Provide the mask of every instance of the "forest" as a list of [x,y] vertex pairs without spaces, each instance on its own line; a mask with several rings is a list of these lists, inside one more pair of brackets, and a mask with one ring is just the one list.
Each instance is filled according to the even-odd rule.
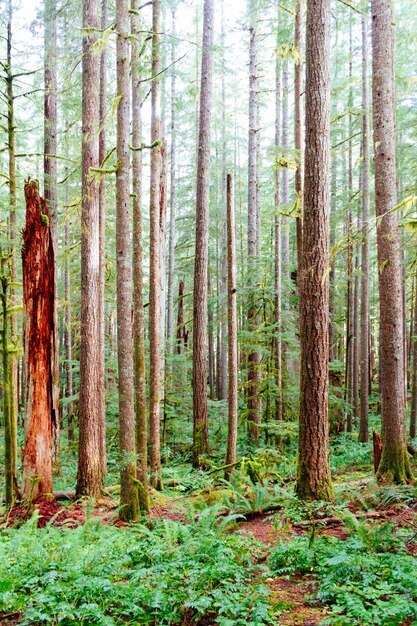
[[0,0],[0,625],[194,626],[345,625],[409,626],[417,623],[417,330],[417,2],[413,0]]

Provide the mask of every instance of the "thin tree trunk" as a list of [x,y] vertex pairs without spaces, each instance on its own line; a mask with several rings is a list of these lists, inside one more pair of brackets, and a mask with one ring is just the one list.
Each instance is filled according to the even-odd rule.
[[329,308],[327,271],[329,260],[328,240],[329,232],[328,216],[329,196],[330,121],[330,0],[307,0],[306,67],[306,135],[303,231],[303,255],[300,288],[300,335],[301,343],[300,418],[297,493],[302,499],[309,500],[321,499],[332,500],[333,496],[329,463],[328,426],[328,330]]
[[[253,335],[257,325],[257,309],[255,301],[257,292],[254,287],[256,276],[258,257],[257,198],[258,189],[256,156],[257,152],[257,103],[258,99],[257,86],[257,21],[256,4],[254,0],[249,0],[250,20],[249,77],[249,120],[248,153],[248,267],[250,279],[250,303],[248,313],[248,327]],[[247,400],[248,406],[248,431],[250,439],[256,447],[259,442],[259,425],[260,419],[258,394],[259,390],[259,353],[251,349],[248,358],[248,396]]]
[[303,185],[303,150],[304,146],[303,137],[302,114],[302,101],[303,83],[302,79],[303,61],[303,39],[302,30],[303,0],[297,0],[295,23],[295,46],[299,56],[298,62],[295,63],[294,72],[294,146],[297,153],[297,168],[295,174],[295,190],[299,205],[298,215],[296,219],[297,239],[298,277],[301,272],[302,248],[303,218],[302,219],[303,209],[302,205]]
[[82,224],[81,243],[81,303],[80,326],[80,384],[79,407],[79,444],[78,467],[76,492],[78,496],[86,495],[96,497],[100,495],[103,487],[103,474],[101,428],[99,390],[102,383],[100,345],[101,322],[99,309],[100,295],[100,275],[99,271],[100,231],[99,198],[98,182],[96,177],[91,176],[90,168],[97,168],[99,164],[99,82],[100,58],[94,52],[93,47],[98,38],[99,21],[98,14],[98,0],[83,0],[83,27],[84,31],[83,46],[82,79],[82,200],[81,219]]
[[[73,379],[72,352],[72,339],[71,335],[72,327],[71,288],[69,261],[67,254],[65,264],[64,286],[65,308],[65,384],[67,397],[73,397],[74,393]],[[67,415],[68,441],[73,444],[74,438],[74,407],[73,402],[69,402],[67,406]],[[68,250],[70,243],[70,221],[66,219],[64,229],[64,239],[65,249]],[[68,198],[65,203],[68,204]]]
[[150,205],[150,270],[149,293],[150,300],[149,323],[150,358],[150,377],[149,381],[150,393],[150,414],[149,418],[150,436],[150,460],[151,484],[154,488],[161,489],[160,426],[161,374],[160,312],[161,293],[160,272],[160,204],[161,161],[160,114],[160,81],[159,77],[160,65],[161,0],[155,0],[153,4],[152,23],[152,69],[151,104],[152,108],[151,131],[151,141],[152,145],[151,156]]
[[193,313],[193,465],[198,467],[200,456],[208,452],[208,416],[207,393],[207,293],[208,265],[208,233],[209,211],[210,157],[211,120],[212,98],[212,55],[214,12],[213,0],[204,0],[203,45],[201,68],[201,78],[197,174],[195,259],[194,276]]
[[[281,141],[284,154],[288,152],[288,91],[289,87],[288,74],[288,58],[283,59],[282,78],[282,134]],[[289,224],[287,216],[282,216],[282,273],[287,280],[289,273]],[[287,205],[289,198],[288,171],[288,167],[282,167],[281,191],[282,195],[282,205]],[[283,349],[286,353],[286,347],[284,344]]]
[[[275,372],[275,380],[277,391],[275,406],[275,419],[281,421],[283,416],[282,395],[282,353],[281,330],[282,299],[281,294],[282,290],[281,277],[281,226],[280,205],[280,171],[276,165],[274,172],[274,268],[275,291],[274,312],[275,329],[274,350]],[[280,83],[281,73],[279,60],[277,55],[275,66],[275,149],[277,154],[280,146],[280,116],[281,106]]]
[[23,234],[22,261],[23,275],[23,297],[25,314],[24,335],[25,375],[26,384],[25,403],[25,441],[22,458],[23,476],[23,498],[34,501],[44,494],[52,492],[53,438],[53,427],[56,417],[53,404],[53,381],[55,324],[55,271],[54,248],[49,219],[49,209],[45,199],[39,197],[38,184],[34,181],[28,181],[25,186],[26,210],[26,224]]
[[[9,230],[10,252],[9,270],[11,282],[16,283],[16,253],[15,249],[16,237],[16,162],[15,139],[14,102],[14,76],[12,70],[12,0],[8,1],[7,48],[6,85],[7,110],[9,190]],[[18,366],[16,356],[6,351],[8,376],[5,369],[3,374],[5,391],[8,390],[9,396],[7,400],[8,404],[10,435],[7,453],[10,463],[8,469],[10,491],[10,498],[6,498],[6,503],[11,504],[17,493],[17,479],[16,475],[17,457],[18,388],[17,383],[17,376]],[[10,315],[10,323],[7,329],[6,345],[16,340],[17,332],[17,321],[16,312]],[[14,287],[10,287],[10,297],[12,306],[16,304],[16,292]]]
[[117,110],[117,162],[116,185],[116,237],[117,299],[118,386],[119,390],[119,440],[121,464],[120,479],[120,508],[119,517],[124,520],[135,520],[139,515],[138,487],[135,481],[136,473],[135,452],[134,375],[133,371],[132,326],[131,312],[132,304],[132,285],[130,249],[131,240],[130,231],[130,186],[129,181],[130,159],[129,145],[130,141],[129,56],[129,13],[128,0],[116,0],[117,61],[117,94],[120,99]]
[[[417,408],[417,339],[416,335],[417,327],[417,287],[415,290],[414,315],[414,329],[412,335],[412,351],[413,355],[412,366],[412,376],[411,399],[410,419],[409,428],[409,435],[412,439],[416,437]],[[417,284],[417,270],[416,272],[416,286]]]
[[[170,167],[170,213],[169,236],[169,257],[168,280],[168,301],[167,324],[167,337],[169,354],[174,353],[174,346],[173,342],[174,334],[174,283],[175,261],[175,233],[176,211],[176,125],[176,72],[174,67],[171,71],[171,144]],[[176,49],[176,19],[175,6],[171,7],[172,14],[171,59],[171,63],[175,63]],[[172,365],[169,370],[172,372]]]
[[208,307],[208,378],[210,399],[215,400],[216,373],[215,363],[214,344],[214,332],[213,330],[214,324],[213,307],[210,301],[211,293],[211,287],[210,274],[208,277],[208,294],[209,298]]
[[[99,302],[99,314],[101,326],[99,336],[99,346],[100,360],[99,367],[102,380],[98,392],[100,431],[101,460],[103,469],[103,476],[107,471],[106,434],[106,418],[104,389],[105,371],[105,258],[105,230],[106,216],[105,193],[105,176],[102,176],[100,181],[99,190],[99,217],[100,239],[99,266],[99,279],[100,283]],[[100,114],[99,159],[100,166],[103,167],[106,154],[106,130],[105,126],[106,118],[106,107],[107,73],[106,69],[107,59],[107,52],[105,46],[101,52],[100,61],[100,93],[99,100]],[[101,27],[103,31],[107,28],[108,16],[107,0],[102,0],[101,11]]]
[[176,352],[179,356],[181,354],[182,348],[186,344],[185,337],[186,330],[184,324],[184,315],[183,311],[184,307],[184,299],[185,287],[184,282],[180,279],[179,286],[178,302],[177,323],[177,329],[176,338],[177,336]]
[[[237,426],[238,422],[238,351],[237,338],[236,271],[236,252],[235,229],[234,200],[234,183],[232,174],[227,174],[227,240],[228,262],[228,361],[228,439],[226,461],[226,466],[236,462]],[[230,475],[230,468],[225,471],[226,480]]]
[[56,0],[45,0],[44,69],[45,94],[44,99],[44,194],[50,217],[50,225],[55,264],[54,273],[55,278],[54,289],[54,335],[52,339],[52,420],[53,442],[53,464],[55,473],[60,474],[61,470],[60,463],[60,416],[59,409],[60,391],[59,362],[58,358],[59,352],[57,312],[57,276],[56,265],[58,242],[57,215],[57,163],[56,159],[57,149],[57,87],[56,82],[57,60]]
[[362,106],[363,112],[362,125],[362,242],[361,277],[360,344],[360,415],[359,440],[367,443],[369,434],[368,429],[369,399],[369,337],[370,332],[369,323],[369,232],[370,210],[370,165],[369,142],[369,111],[368,60],[367,20],[362,17]]
[[147,491],[148,478],[147,473],[148,462],[147,455],[147,425],[146,400],[145,327],[143,293],[143,258],[142,225],[142,153],[139,149],[142,139],[141,100],[140,65],[140,42],[138,10],[138,0],[132,0],[131,27],[132,38],[131,59],[132,140],[134,150],[132,154],[133,200],[133,288],[134,310],[134,366],[136,421],[137,477],[141,484],[139,488],[139,502],[140,510],[146,512],[149,508],[149,501]]
[[227,153],[226,130],[226,111],[225,66],[225,38],[224,15],[224,0],[221,4],[222,19],[221,44],[222,53],[221,88],[222,112],[221,130],[222,142],[222,208],[221,227],[222,231],[221,246],[221,285],[220,304],[219,308],[220,312],[220,349],[218,354],[219,364],[218,399],[223,400],[227,398],[228,390],[228,346],[227,335],[228,323],[227,319],[228,301],[228,280],[227,225]]
[[372,94],[373,98],[374,156],[375,170],[375,202],[378,221],[377,230],[378,264],[380,304],[380,355],[382,383],[382,432],[383,452],[377,475],[379,479],[402,483],[411,477],[405,434],[404,401],[403,316],[401,290],[401,261],[397,220],[396,213],[390,210],[396,205],[396,153],[395,105],[394,48],[394,31],[392,9],[390,0],[372,0],[373,74]]

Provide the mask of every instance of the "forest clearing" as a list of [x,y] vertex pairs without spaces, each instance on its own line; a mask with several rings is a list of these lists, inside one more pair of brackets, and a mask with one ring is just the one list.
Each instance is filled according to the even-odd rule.
[[409,626],[417,623],[417,397],[416,148],[417,4],[377,0],[2,0],[0,22],[1,133],[0,260],[0,625],[194,626],[343,625]]

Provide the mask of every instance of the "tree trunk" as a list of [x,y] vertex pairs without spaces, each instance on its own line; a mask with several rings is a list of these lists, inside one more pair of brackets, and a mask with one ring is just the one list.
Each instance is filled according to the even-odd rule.
[[[174,283],[175,261],[175,235],[176,213],[176,118],[176,72],[174,66],[171,71],[171,143],[170,166],[170,212],[169,235],[169,256],[168,279],[168,300],[167,323],[167,337],[169,354],[174,353]],[[171,58],[171,63],[174,64],[176,52],[176,18],[175,7],[171,6],[172,15]],[[170,365],[170,374],[172,371],[172,365]]]
[[[287,155],[288,149],[288,90],[289,86],[288,75],[288,58],[283,59],[282,78],[282,133],[281,142],[284,155]],[[288,217],[282,216],[282,272],[286,281],[289,276],[289,224]],[[282,203],[285,207],[289,200],[288,170],[287,166],[282,168],[281,192]],[[283,349],[284,353],[288,352],[285,343]]]
[[[414,323],[413,325],[414,329],[412,335],[412,355],[413,353],[412,367],[411,403],[410,413],[409,435],[412,439],[416,437],[417,407],[417,336],[416,338],[417,330],[417,287],[415,290],[414,315]],[[417,270],[416,272],[416,288],[417,286]]]
[[160,109],[160,80],[158,75],[160,68],[161,0],[155,0],[153,4],[152,23],[152,71],[151,102],[152,111],[151,128],[151,140],[152,146],[151,157],[150,200],[150,268],[149,291],[150,304],[149,317],[150,365],[150,377],[149,381],[150,393],[149,425],[150,429],[150,457],[151,485],[158,490],[161,486],[160,429],[161,370],[160,317],[161,288],[160,279],[160,177],[161,166]]
[[[226,466],[236,462],[237,426],[238,422],[238,351],[237,338],[236,271],[236,252],[233,178],[231,174],[227,174],[227,234],[228,268],[228,307],[227,311],[228,315],[228,439],[226,461]],[[230,468],[225,470],[225,478],[227,479],[230,475]]]
[[[275,372],[275,383],[277,388],[275,406],[275,419],[281,421],[283,416],[282,393],[282,353],[281,330],[282,299],[281,295],[282,291],[281,276],[281,227],[280,204],[280,172],[278,166],[275,166],[274,175],[274,271],[275,290],[274,313],[275,329],[274,350]],[[280,81],[281,74],[280,67],[280,62],[277,55],[275,66],[275,148],[277,156],[280,145],[280,114],[281,110]]]
[[52,339],[52,421],[53,443],[53,464],[55,473],[59,475],[61,471],[60,462],[60,420],[59,405],[60,397],[59,356],[57,301],[57,277],[56,264],[58,241],[57,214],[58,210],[57,201],[57,163],[56,159],[57,149],[57,86],[56,82],[57,60],[57,38],[56,21],[57,13],[56,0],[45,0],[44,63],[44,82],[45,86],[44,107],[44,194],[50,217],[50,227],[55,264],[54,273],[54,335]]
[[299,56],[298,62],[295,63],[294,72],[294,146],[297,153],[297,168],[295,174],[295,190],[299,205],[299,214],[296,219],[297,239],[297,250],[298,268],[297,275],[300,276],[301,272],[302,248],[302,237],[303,223],[302,214],[303,210],[302,206],[303,184],[303,136],[302,113],[302,98],[303,86],[302,82],[303,58],[302,14],[303,12],[303,0],[297,0],[295,23],[295,46]]
[[382,407],[382,434],[383,450],[377,476],[382,480],[404,483],[411,475],[406,445],[404,413],[404,396],[403,319],[401,285],[401,263],[397,217],[396,213],[391,210],[396,204],[396,153],[395,103],[394,50],[394,30],[391,0],[372,0],[373,76],[372,94],[373,100],[374,153],[375,173],[375,199],[377,219],[377,238],[380,305],[380,348]]
[[297,493],[302,499],[309,500],[321,499],[333,500],[329,461],[328,430],[328,331],[329,309],[327,269],[329,262],[328,238],[329,234],[328,214],[329,200],[330,116],[330,0],[308,0],[307,7],[306,64],[306,128],[305,173],[303,227],[303,255],[300,285],[300,334],[301,344],[300,419]]
[[369,386],[369,336],[370,332],[369,325],[369,232],[370,210],[370,165],[369,142],[369,116],[368,57],[367,24],[366,18],[362,18],[362,106],[363,112],[362,125],[362,238],[361,281],[360,340],[360,417],[359,438],[360,442],[368,442]]
[[[99,299],[99,314],[100,322],[99,345],[100,361],[99,365],[101,381],[98,391],[99,412],[100,428],[100,451],[103,470],[103,476],[107,471],[106,434],[106,418],[104,389],[105,371],[105,241],[106,237],[105,228],[106,219],[105,188],[105,176],[102,176],[100,181],[99,190],[99,226],[100,230],[99,275],[100,286]],[[100,61],[100,93],[99,100],[100,114],[99,157],[100,166],[104,168],[104,162],[106,155],[106,130],[105,126],[106,118],[107,66],[107,52],[105,46],[101,52]],[[107,28],[108,16],[107,0],[102,0],[101,13],[101,27],[103,31]]]
[[38,187],[36,181],[28,181],[25,185],[26,211],[26,224],[23,234],[22,261],[23,275],[23,297],[25,314],[24,337],[25,371],[26,390],[25,397],[25,441],[22,460],[23,472],[23,495],[25,499],[36,500],[43,494],[52,492],[53,427],[56,417],[53,404],[53,382],[55,322],[55,271],[54,248],[49,222],[49,210],[45,199],[39,197]]
[[98,180],[91,175],[90,168],[97,168],[99,164],[99,96],[100,59],[92,48],[97,40],[99,27],[98,10],[98,0],[83,0],[83,26],[85,34],[83,40],[82,85],[82,164],[81,255],[81,302],[80,325],[80,384],[79,407],[79,443],[78,470],[76,492],[78,496],[86,495],[96,497],[100,495],[103,485],[102,439],[99,390],[102,383],[100,345],[101,324],[99,307],[100,297],[100,224]]
[[133,145],[132,160],[133,198],[133,288],[134,310],[134,367],[136,419],[137,477],[141,484],[139,488],[139,505],[141,511],[146,512],[149,508],[149,500],[147,492],[148,479],[147,474],[148,461],[147,456],[147,425],[146,402],[146,372],[145,349],[145,327],[143,293],[143,258],[142,225],[142,154],[140,148],[142,137],[140,68],[140,48],[141,44],[139,31],[138,0],[132,0],[131,27],[132,38],[131,61],[132,140]]
[[[67,397],[72,397],[74,394],[73,380],[72,349],[72,319],[71,296],[71,291],[70,272],[68,255],[67,254],[65,264],[64,286],[65,308],[65,388]],[[67,416],[68,440],[70,443],[74,443],[74,407],[73,402],[68,402],[66,412]],[[65,249],[68,250],[70,243],[70,221],[66,219],[64,229],[64,239]],[[69,203],[66,200],[66,205]]]
[[184,299],[185,287],[184,282],[180,279],[179,286],[178,304],[177,323],[177,330],[176,337],[177,339],[176,352],[179,356],[181,354],[182,346],[186,347],[185,346],[187,342],[185,341],[186,329],[184,323],[184,312],[183,314],[184,306]]
[[[248,314],[248,327],[253,336],[257,326],[257,311],[256,302],[257,290],[255,286],[258,259],[257,198],[258,189],[257,172],[257,137],[257,103],[258,99],[257,86],[257,23],[256,4],[254,0],[249,0],[250,22],[249,75],[249,114],[248,149],[248,268],[250,279],[250,300]],[[256,447],[259,443],[259,424],[260,420],[259,405],[259,354],[251,348],[248,358],[248,386],[247,390],[248,418],[248,432],[251,441]]]
[[222,183],[221,187],[222,191],[222,199],[221,204],[222,208],[221,219],[221,284],[219,309],[220,313],[220,322],[219,326],[220,336],[220,348],[218,353],[219,367],[218,394],[218,399],[223,400],[227,398],[228,388],[228,346],[227,335],[228,323],[227,319],[228,301],[228,273],[227,230],[227,152],[226,129],[226,101],[225,78],[225,37],[224,14],[224,3],[222,0],[221,7],[222,18],[221,45],[222,52],[221,87],[222,113],[221,127],[222,147],[222,168],[221,173]]
[[139,513],[138,490],[136,482],[134,392],[132,337],[132,321],[131,317],[132,299],[131,292],[132,286],[130,248],[130,186],[129,182],[130,154],[129,150],[130,132],[129,65],[129,13],[128,0],[116,0],[117,63],[117,94],[120,99],[117,110],[117,162],[116,185],[116,256],[117,278],[117,322],[119,401],[119,439],[121,467],[120,480],[120,508],[119,517],[124,520],[135,520]]
[[[12,0],[8,1],[7,46],[6,92],[7,108],[8,144],[9,196],[9,238],[10,244],[9,277],[11,283],[16,282],[16,254],[15,250],[16,236],[16,162],[15,139],[14,102],[14,76],[12,70]],[[4,373],[5,388],[7,387],[9,395],[8,404],[10,419],[10,433],[8,454],[10,463],[9,470],[10,485],[17,485],[16,471],[17,461],[17,432],[18,410],[18,389],[17,380],[18,362],[15,354],[9,352],[7,357],[8,365],[8,376]],[[17,330],[17,323],[16,312],[9,315],[11,323],[7,327],[8,336],[6,338],[7,344],[16,342]],[[10,298],[12,306],[16,304],[16,295],[14,287],[10,287]],[[9,505],[13,499],[12,490],[16,495],[18,490],[11,488]]]
[[207,393],[207,319],[208,244],[209,200],[210,170],[210,150],[212,95],[212,54],[214,11],[213,0],[204,0],[203,45],[201,68],[201,78],[198,149],[196,207],[196,230],[193,307],[193,463],[196,468],[199,464],[199,457],[208,452],[208,416]]

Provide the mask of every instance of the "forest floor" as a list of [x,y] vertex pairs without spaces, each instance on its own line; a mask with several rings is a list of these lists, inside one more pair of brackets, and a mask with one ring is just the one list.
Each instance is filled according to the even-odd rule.
[[[131,621],[118,616],[118,610],[110,617],[67,620],[59,617],[58,600],[46,598],[46,588],[55,593],[44,580],[56,566],[50,538],[45,539],[44,552],[51,559],[40,575],[36,541],[43,542],[42,535],[33,536],[33,523],[21,524],[33,514],[21,503],[0,518],[0,553],[4,544],[6,557],[14,562],[13,549],[6,546],[21,531],[21,543],[35,541],[27,567],[37,571],[29,580],[37,580],[34,589],[26,582],[19,588],[18,576],[11,584],[0,563],[0,625],[29,624],[179,624],[183,626],[250,625],[276,624],[299,626],[361,624],[396,626],[417,625],[417,596],[414,590],[417,571],[417,487],[413,484],[398,487],[377,485],[372,476],[372,459],[369,448],[342,441],[335,454],[332,470],[337,503],[302,503],[295,497],[293,470],[285,472],[262,451],[259,455],[264,467],[258,481],[252,481],[243,465],[229,484],[204,472],[195,472],[185,463],[166,468],[164,492],[151,492],[151,512],[140,523],[137,529],[118,520],[118,496],[116,487],[110,487],[106,496],[97,501],[58,501],[52,497],[45,497],[35,505],[37,517],[33,518],[40,533],[52,534],[56,552],[61,539],[53,532],[63,532],[71,544],[70,533],[85,526],[99,546],[103,527],[108,530],[110,544],[117,543],[118,528],[127,533],[136,541],[137,533],[155,533],[155,542],[161,541],[162,570],[168,577],[166,592],[189,583],[187,572],[180,583],[170,571],[165,552],[173,555],[180,550],[194,537],[202,551],[200,557],[191,549],[184,567],[181,554],[178,568],[191,569],[197,563],[196,576],[203,587],[212,585],[213,595],[224,581],[205,581],[206,565],[212,558],[229,571],[230,563],[221,564],[222,555],[210,554],[221,544],[203,543],[211,533],[229,549],[228,536],[236,538],[231,559],[248,571],[224,590],[225,597],[231,592],[232,602],[244,604],[245,590],[255,598],[254,603],[260,612],[269,606],[269,614],[248,619],[223,617],[216,608],[187,609],[187,596],[177,600],[183,617],[169,621]],[[130,571],[130,565],[123,564],[110,573],[115,581],[128,582],[123,571]],[[26,609],[24,597],[28,592],[34,604],[41,598],[42,610]],[[103,585],[99,570],[90,572],[97,585]],[[80,575],[84,580],[90,575],[89,566]],[[150,572],[145,580],[145,587],[156,573]],[[80,540],[79,534],[74,534],[75,550]],[[213,527],[203,518],[212,515]],[[243,596],[234,597],[240,585]],[[122,549],[122,560],[130,549]],[[79,565],[68,563],[69,571]],[[86,606],[94,606],[94,596]],[[224,524],[224,530],[214,530]]]

